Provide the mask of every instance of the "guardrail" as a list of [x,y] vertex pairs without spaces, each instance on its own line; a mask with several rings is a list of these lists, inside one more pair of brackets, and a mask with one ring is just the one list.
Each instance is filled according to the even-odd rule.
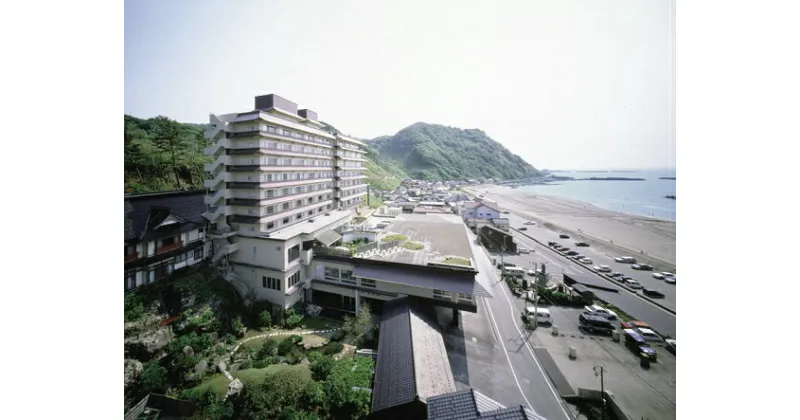
[[578,262],[570,258],[565,254],[555,249],[535,238],[515,228],[511,228],[511,229],[524,236],[532,240],[540,245],[552,250],[565,258],[572,263],[585,269],[620,288],[624,289],[630,292],[634,295],[676,316],[676,311],[668,307],[667,307],[648,297],[638,293],[636,290],[614,281],[603,273],[598,272],[592,268]]

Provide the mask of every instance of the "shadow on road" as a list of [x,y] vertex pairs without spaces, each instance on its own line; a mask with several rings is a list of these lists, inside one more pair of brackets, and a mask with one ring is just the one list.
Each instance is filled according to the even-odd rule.
[[437,308],[437,316],[439,324],[442,329],[443,338],[447,352],[449,361],[457,389],[465,389],[470,387],[470,379],[467,360],[465,337],[463,330],[461,328],[452,326],[453,317],[452,310],[443,308]]

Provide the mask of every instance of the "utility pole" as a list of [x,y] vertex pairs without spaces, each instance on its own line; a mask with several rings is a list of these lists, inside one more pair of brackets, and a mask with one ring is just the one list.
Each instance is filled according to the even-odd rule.
[[535,330],[538,326],[538,276],[537,265],[534,260],[534,280],[533,289],[534,311],[534,317],[535,321],[532,329]]
[[601,391],[602,413],[602,420],[605,420],[606,416],[606,402],[604,390],[604,370],[605,370],[603,366],[594,366],[593,370],[595,371],[595,376],[598,376],[598,371],[600,376],[601,384]]

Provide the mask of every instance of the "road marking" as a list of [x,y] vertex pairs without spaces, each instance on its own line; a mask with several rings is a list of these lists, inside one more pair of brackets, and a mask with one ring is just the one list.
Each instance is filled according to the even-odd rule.
[[[503,350],[503,354],[505,355],[513,377],[516,384],[523,398],[530,409],[536,411],[530,403],[527,398],[521,386],[509,357],[508,352],[504,344],[503,340],[499,340]],[[493,328],[497,330],[498,337],[500,335],[499,330],[497,326],[495,321],[494,316],[488,303],[484,302]],[[481,298],[485,301],[486,298]]]
[[[545,379],[545,381],[553,394],[556,397],[563,412],[568,419],[573,418],[566,409],[563,404],[563,400],[557,392],[551,382],[550,379],[536,357],[528,340],[524,340],[525,345],[532,357],[537,367],[540,371]],[[522,332],[519,328],[515,317],[514,316],[514,308],[506,292],[504,286],[499,285],[511,311],[512,323],[519,334],[523,336]],[[489,308],[489,314],[493,316]]]

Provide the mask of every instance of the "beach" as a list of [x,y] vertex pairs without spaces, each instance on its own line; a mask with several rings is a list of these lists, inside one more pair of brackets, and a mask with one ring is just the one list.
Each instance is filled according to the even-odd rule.
[[502,209],[559,231],[564,231],[576,237],[582,237],[592,242],[594,246],[611,256],[630,255],[635,257],[641,262],[665,266],[674,272],[676,263],[676,221],[634,215],[603,209],[589,204],[558,197],[534,194],[503,186],[489,185],[479,185],[465,188],[470,192],[497,202]]

